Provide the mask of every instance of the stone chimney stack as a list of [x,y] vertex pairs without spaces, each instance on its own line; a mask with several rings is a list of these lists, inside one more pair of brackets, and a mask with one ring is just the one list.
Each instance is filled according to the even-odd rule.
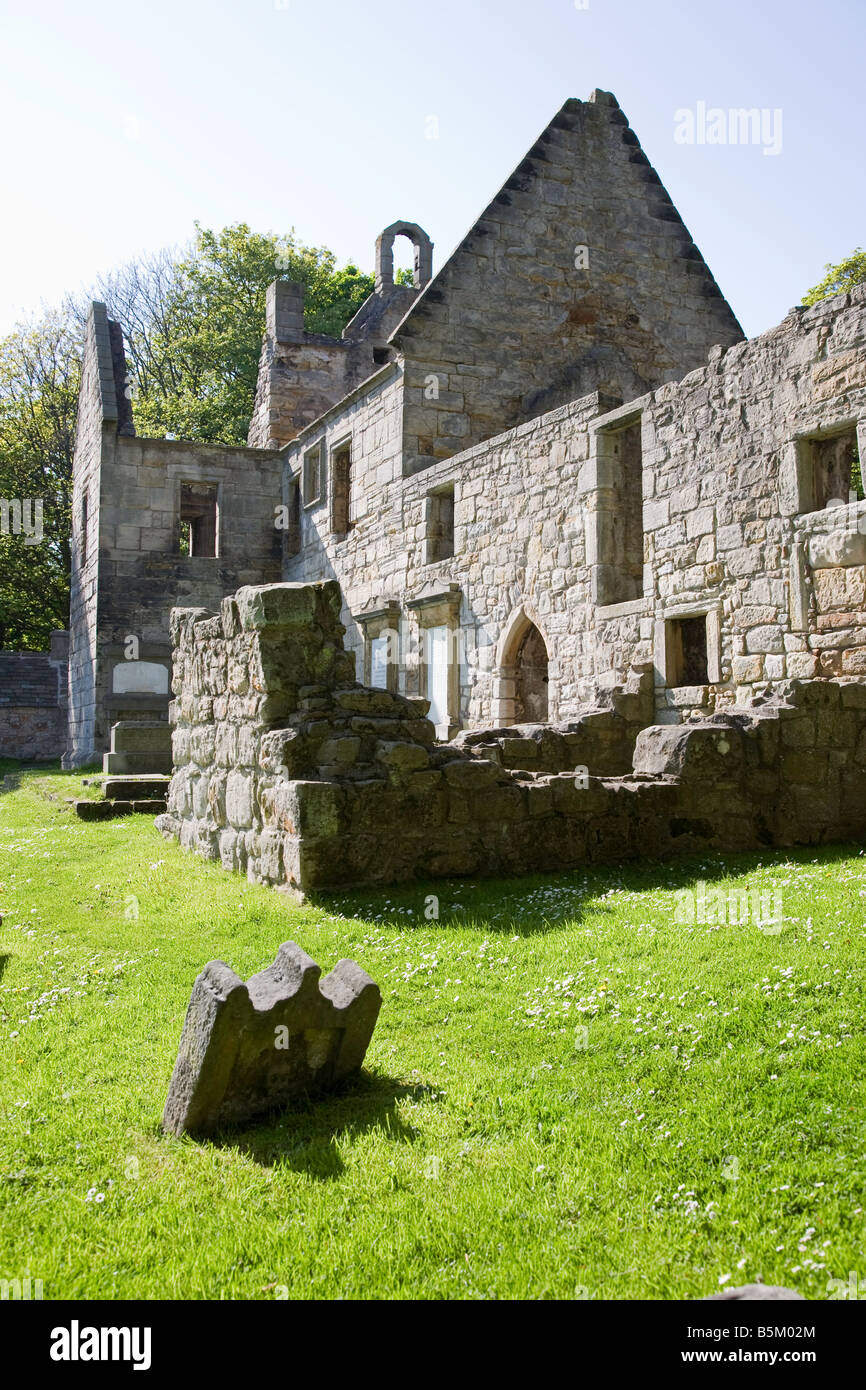
[[300,283],[284,280],[276,280],[268,286],[266,294],[266,333],[274,342],[299,342],[303,340],[304,326],[304,286]]

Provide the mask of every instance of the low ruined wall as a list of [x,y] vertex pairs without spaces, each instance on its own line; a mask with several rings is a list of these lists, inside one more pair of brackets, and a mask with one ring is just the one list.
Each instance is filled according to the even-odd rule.
[[57,633],[52,635],[52,650],[46,653],[25,651],[0,651],[0,755],[28,761],[42,761],[60,758],[66,743],[66,633]]
[[632,776],[594,777],[575,770],[546,772],[489,760],[471,746],[436,745],[423,703],[353,683],[353,660],[343,649],[339,586],[330,580],[316,585],[272,585],[239,590],[214,617],[201,610],[174,610],[174,770],[166,813],[156,824],[181,844],[257,880],[304,890],[432,876],[561,870],[584,862],[660,856],[691,849],[730,849],[846,840],[866,833],[866,687],[856,682],[791,682],[784,698],[687,726],[650,726],[637,735]]

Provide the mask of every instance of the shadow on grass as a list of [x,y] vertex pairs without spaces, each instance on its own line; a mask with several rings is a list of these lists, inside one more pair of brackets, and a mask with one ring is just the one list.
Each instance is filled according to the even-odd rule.
[[19,787],[21,779],[21,765],[18,761],[6,758],[0,758],[0,794],[13,791]]
[[2,980],[4,973],[8,965],[12,958],[11,954],[0,954],[0,982]]
[[[382,921],[408,929],[481,925],[486,932],[524,937],[545,933],[567,923],[580,923],[590,908],[594,916],[607,910],[602,900],[607,893],[619,890],[632,892],[663,891],[672,893],[702,881],[709,885],[734,876],[742,876],[779,865],[812,863],[831,864],[862,854],[862,845],[806,845],[746,851],[697,851],[666,859],[627,860],[612,864],[586,864],[564,872],[531,874],[512,878],[438,879],[333,893],[310,894],[308,904],[327,912],[365,921]],[[434,897],[439,905],[438,917],[426,919],[425,906]]]
[[404,1123],[397,1109],[399,1100],[429,1097],[433,1093],[427,1085],[402,1083],[394,1078],[364,1073],[338,1092],[302,1101],[276,1114],[268,1121],[243,1130],[223,1131],[212,1139],[217,1147],[231,1147],[265,1167],[284,1165],[313,1179],[325,1181],[340,1178],[345,1168],[339,1149],[339,1142],[377,1129],[394,1143],[413,1143],[420,1133]]

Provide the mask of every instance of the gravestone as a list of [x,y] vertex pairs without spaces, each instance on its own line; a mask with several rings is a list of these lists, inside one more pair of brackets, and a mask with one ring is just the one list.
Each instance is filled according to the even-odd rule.
[[381,1007],[379,986],[354,962],[343,958],[322,981],[320,967],[294,942],[282,943],[273,964],[244,983],[223,961],[211,961],[195,980],[163,1118],[166,1133],[204,1135],[222,1127],[250,1122],[303,1096],[330,1089],[360,1069]]

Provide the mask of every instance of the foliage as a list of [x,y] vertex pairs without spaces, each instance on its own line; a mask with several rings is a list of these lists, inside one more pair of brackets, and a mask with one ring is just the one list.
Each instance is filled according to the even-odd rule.
[[21,535],[0,534],[0,647],[46,650],[50,631],[68,624],[72,472],[82,336],[91,298],[106,302],[109,315],[124,327],[136,432],[144,436],[172,435],[194,441],[245,444],[253,406],[268,284],[280,276],[305,284],[305,327],[311,332],[338,335],[373,289],[373,277],[351,264],[339,268],[329,249],[303,246],[291,235],[258,234],[241,222],[216,232],[196,225],[195,242],[181,251],[164,250],[129,264],[98,281],[90,293],[15,329],[0,345],[0,499],[43,502],[44,542],[30,546]]
[[305,328],[310,332],[338,335],[373,289],[373,278],[351,264],[338,269],[332,251],[300,245],[293,236],[254,233],[247,224],[240,223],[217,232],[197,226],[194,245],[178,255],[163,253],[146,264],[127,266],[97,286],[111,316],[124,325],[132,377],[133,407],[137,433],[147,436],[171,435],[195,441],[245,444],[254,397],[265,316],[266,287],[277,277],[302,283],[305,288]]
[[836,265],[829,263],[825,265],[825,277],[805,294],[801,302],[805,305],[813,305],[824,299],[843,293],[857,285],[866,282],[866,252],[857,247],[851,254]]
[[11,516],[7,521],[7,534],[0,534],[0,647],[47,650],[50,631],[67,625],[70,559],[69,549],[72,466],[81,341],[74,318],[66,311],[49,313],[31,326],[20,326],[0,343],[0,497],[22,504],[24,515],[35,521],[35,503],[41,499],[43,540],[32,545],[23,534],[14,535]]

